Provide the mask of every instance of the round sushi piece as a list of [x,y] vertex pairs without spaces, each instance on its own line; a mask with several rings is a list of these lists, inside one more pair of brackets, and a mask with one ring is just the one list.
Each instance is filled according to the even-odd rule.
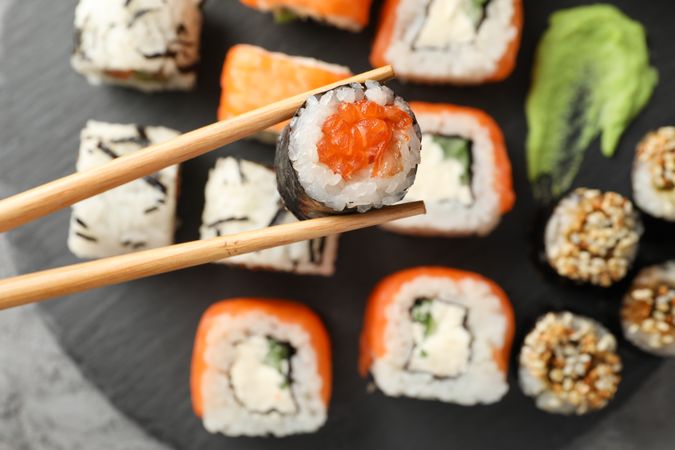
[[370,371],[377,386],[388,396],[404,396],[469,405],[498,402],[508,390],[507,376],[509,356],[514,332],[514,318],[511,304],[502,289],[493,282],[477,274],[443,267],[416,267],[393,274],[381,281],[372,293],[368,303],[361,338],[360,370],[364,378]]
[[622,363],[616,351],[617,345],[615,337],[599,323],[591,319],[568,312],[550,312],[539,319],[534,328],[526,337],[519,358],[520,365],[519,376],[521,388],[526,395],[534,398],[538,408],[551,413],[581,415],[604,408],[616,393],[621,377]]
[[634,162],[632,178],[634,198],[638,207],[652,216],[670,221],[675,221],[675,127],[663,127],[650,133],[642,140],[638,146]]
[[361,212],[395,203],[402,199],[414,181],[421,150],[421,132],[414,115],[408,104],[388,88],[372,80],[363,84],[352,84],[334,89],[320,95],[310,97],[281,135],[277,145],[276,164],[278,188],[286,206],[298,219],[303,219],[357,211]]
[[647,352],[660,356],[670,357],[675,356],[675,260],[659,265],[645,268],[638,274],[628,292],[624,297],[621,313],[623,330],[627,339],[640,348]]
[[579,188],[561,200],[546,226],[544,239],[546,258],[553,269],[561,276],[579,282],[607,287],[624,278],[636,256],[638,245],[642,232],[642,224],[630,200],[614,192],[603,192],[595,189]]
[[418,102],[410,102],[423,132],[421,160],[414,183],[403,201],[424,200],[427,210],[427,214],[384,224],[382,228],[399,233],[427,236],[441,236],[486,235],[496,227],[504,214],[511,210],[516,200],[512,182],[512,170],[502,132],[497,123],[486,113],[478,109],[447,104],[437,104]]
[[193,409],[209,432],[235,436],[285,435],[313,432],[322,426],[326,419],[332,384],[331,351],[328,334],[317,315],[303,305],[288,301],[263,299],[237,298],[216,303],[205,312],[198,327],[193,354],[191,377],[191,389]]

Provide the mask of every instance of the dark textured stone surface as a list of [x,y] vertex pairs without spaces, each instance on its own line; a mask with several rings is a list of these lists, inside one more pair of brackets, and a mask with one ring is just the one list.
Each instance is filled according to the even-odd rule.
[[[674,411],[673,368],[621,342],[626,375],[616,400],[602,413],[580,418],[562,418],[541,413],[518,391],[515,372],[511,373],[511,391],[499,404],[469,408],[432,402],[390,398],[365,392],[367,383],[356,375],[357,344],[364,301],[376,281],[394,270],[421,264],[440,264],[478,271],[500,283],[513,299],[517,320],[516,346],[538,315],[550,309],[568,308],[591,316],[618,332],[618,300],[623,286],[605,291],[557,285],[537,268],[531,256],[537,212],[525,177],[524,140],[526,129],[523,107],[535,45],[552,10],[588,1],[526,1],[524,41],[515,74],[504,83],[473,88],[431,87],[390,83],[406,99],[460,103],[485,108],[503,127],[513,164],[518,204],[491,237],[448,240],[403,237],[372,229],[344,235],[334,279],[299,278],[284,274],[255,273],[211,265],[87,293],[45,304],[64,345],[114,403],[154,434],[179,448],[393,448],[562,448],[669,448],[675,433],[667,420]],[[214,120],[219,93],[218,81],[221,62],[229,45],[242,41],[293,54],[302,54],[348,65],[355,71],[365,70],[373,26],[361,34],[352,34],[310,23],[275,26],[270,17],[241,7],[235,0],[209,0],[206,5],[203,57],[197,92],[150,95],[109,87],[91,87],[69,68],[68,57],[72,42],[72,18],[75,1],[32,0],[14,3],[0,39],[5,50],[2,73],[0,179],[11,191],[19,191],[73,171],[79,132],[87,119],[163,125],[186,131]],[[319,311],[333,338],[335,373],[334,396],[327,425],[319,433],[274,441],[267,439],[231,439],[207,434],[190,411],[188,385],[191,342],[201,312],[214,300],[241,295],[286,297],[302,301]],[[648,26],[653,58],[662,78],[652,102],[627,130],[615,159],[602,158],[595,143],[575,184],[616,190],[628,195],[630,163],[634,146],[648,129],[674,122],[671,91],[675,88],[675,47],[672,43],[675,9],[670,1],[635,2],[626,0],[613,2]],[[64,211],[7,234],[17,252],[17,267],[22,272],[76,261],[66,250],[68,213]],[[183,165],[183,188],[179,209],[182,225],[176,238],[181,241],[197,238],[207,172],[218,155],[233,154],[269,163],[273,148],[246,140]],[[641,250],[639,265],[675,256],[672,228],[651,227]]]

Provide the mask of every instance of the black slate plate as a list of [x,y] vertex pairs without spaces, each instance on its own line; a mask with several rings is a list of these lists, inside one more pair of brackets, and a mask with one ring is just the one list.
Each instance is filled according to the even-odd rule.
[[[435,402],[387,398],[379,393],[367,394],[367,383],[356,374],[357,345],[364,302],[376,280],[395,270],[422,264],[438,264],[477,271],[499,282],[512,298],[517,318],[516,349],[536,317],[547,310],[567,308],[595,317],[618,333],[617,301],[625,285],[606,291],[559,285],[538,268],[533,257],[538,209],[534,206],[525,176],[524,143],[526,128],[523,110],[534,49],[552,10],[589,2],[531,0],[526,2],[524,40],[515,74],[505,83],[472,88],[432,87],[390,83],[407,99],[458,103],[486,109],[504,129],[513,165],[518,203],[496,232],[484,239],[413,239],[372,229],[343,235],[335,278],[299,278],[285,274],[243,271],[210,265],[57,300],[44,305],[65,347],[113,402],[153,434],[179,448],[203,449],[314,448],[479,448],[559,448],[589,430],[622,405],[660,362],[621,342],[626,373],[617,398],[606,411],[581,418],[564,418],[540,413],[517,388],[515,372],[510,375],[511,390],[500,404],[467,408]],[[210,0],[206,3],[203,55],[197,92],[189,94],[165,94],[148,96],[129,90],[90,86],[69,68],[74,1],[41,1],[13,1],[0,40],[4,46],[1,122],[4,146],[0,149],[0,187],[14,193],[73,171],[79,132],[87,119],[165,125],[186,131],[214,120],[219,93],[218,81],[221,64],[228,46],[240,42],[259,44],[270,49],[316,57],[350,66],[355,71],[365,70],[374,26],[357,35],[310,23],[275,26],[270,17],[242,7],[234,0]],[[231,439],[207,434],[191,412],[188,388],[189,364],[193,335],[201,313],[215,300],[244,295],[299,299],[319,312],[333,339],[335,374],[334,394],[327,424],[317,434],[279,439]],[[626,0],[612,2],[648,27],[653,60],[662,80],[651,103],[626,132],[615,159],[603,159],[595,143],[575,184],[629,192],[629,169],[634,146],[648,129],[675,122],[671,93],[675,88],[675,48],[672,44],[675,5],[668,1],[635,2]],[[69,213],[64,211],[9,233],[21,272],[74,262],[65,245]],[[196,239],[207,172],[219,155],[232,154],[270,163],[273,149],[260,143],[244,141],[185,164],[179,214],[183,223],[176,238],[180,241]],[[637,266],[675,256],[671,227],[650,223]]]

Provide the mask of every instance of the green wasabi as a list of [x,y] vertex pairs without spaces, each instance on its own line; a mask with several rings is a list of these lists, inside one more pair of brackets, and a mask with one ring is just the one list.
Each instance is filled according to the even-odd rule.
[[612,5],[597,4],[558,11],[551,16],[549,28],[544,35],[537,50],[533,84],[526,103],[526,110],[529,132],[527,140],[528,172],[536,198],[545,199],[559,196],[569,188],[581,164],[585,150],[601,132],[601,146],[603,154],[608,157],[613,155],[622,134],[630,122],[647,103],[658,81],[657,71],[650,66],[645,31],[641,24],[629,18]]

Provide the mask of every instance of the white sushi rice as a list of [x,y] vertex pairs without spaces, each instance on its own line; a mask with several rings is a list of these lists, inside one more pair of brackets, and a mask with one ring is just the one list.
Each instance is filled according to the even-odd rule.
[[[435,18],[428,16],[429,8],[440,2],[455,2],[460,10],[460,3],[467,0],[401,0],[396,11],[396,19],[390,44],[385,53],[385,59],[391,63],[398,76],[412,80],[441,82],[448,81],[472,83],[488,78],[496,72],[498,64],[511,42],[517,35],[517,30],[512,23],[514,12],[514,0],[491,0],[486,7],[486,17],[476,32],[471,28],[466,31],[467,36],[452,36],[459,29],[467,28],[458,24],[452,25],[446,20],[433,24],[427,24],[427,20]],[[426,25],[436,27],[433,32],[425,30],[426,34],[436,34],[434,40],[440,45],[434,46],[427,45],[416,47],[416,43]],[[463,13],[459,12],[451,16],[457,23]]]
[[[179,166],[170,166],[151,176],[136,180],[77,203],[72,208],[68,244],[70,251],[81,258],[98,258],[111,256],[172,244],[175,228],[175,215],[178,186]],[[81,142],[76,171],[81,172],[107,164],[116,157],[136,152],[149,145],[160,143],[179,135],[177,131],[162,127],[141,127],[134,125],[89,121],[81,133]]]
[[[86,77],[93,84],[108,83],[132,87],[145,91],[155,91],[168,89],[187,90],[194,86],[196,78],[195,65],[199,58],[199,47],[201,28],[201,0],[80,0],[75,11],[76,46],[71,62],[74,69]],[[111,72],[144,74],[141,78],[134,76],[123,78],[112,76]],[[156,75],[160,79],[149,79]]]
[[[396,396],[402,395],[426,399],[433,399],[465,405],[497,402],[507,393],[508,385],[505,374],[501,371],[494,359],[494,349],[503,347],[508,324],[500,301],[487,284],[468,278],[457,281],[441,277],[421,276],[403,285],[386,312],[387,324],[385,332],[387,350],[384,356],[375,360],[371,368],[371,372],[378,387],[387,395]],[[442,299],[467,308],[467,327],[472,336],[468,367],[458,377],[436,378],[430,373],[407,371],[406,366],[413,347],[413,325],[411,321],[410,310],[417,298]],[[457,354],[448,354],[447,358],[465,358],[464,351]]]
[[361,85],[355,84],[330,91],[319,98],[310,97],[304,107],[293,120],[289,143],[288,156],[307,195],[336,211],[342,211],[347,208],[357,208],[360,212],[398,202],[415,180],[415,170],[420,161],[419,150],[421,143],[412,125],[404,135],[399,137],[402,170],[393,177],[371,177],[371,166],[365,168],[348,181],[344,180],[340,174],[334,172],[327,166],[319,161],[317,146],[323,135],[322,128],[325,121],[336,112],[339,105],[345,102],[353,103],[365,99],[383,106],[394,104],[405,111],[407,106],[403,100],[395,96],[390,89],[376,82],[368,81],[365,90]]
[[[404,202],[424,200],[427,211],[426,215],[417,216],[385,224],[383,228],[397,232],[426,235],[444,235],[448,236],[472,234],[485,235],[492,231],[501,220],[500,197],[494,186],[495,168],[494,146],[488,130],[468,114],[444,113],[439,114],[421,113],[415,114],[423,131],[421,160],[414,185],[409,189]],[[469,202],[462,201],[458,192],[457,176],[453,177],[453,165],[459,165],[454,159],[445,159],[442,150],[438,146],[425,144],[432,135],[458,136],[472,141],[471,198]]]
[[632,179],[633,193],[635,202],[642,210],[655,217],[675,222],[675,189],[658,189],[654,182],[655,163],[653,159],[654,156],[665,156],[666,152],[670,152],[671,164],[667,170],[672,179],[675,175],[675,168],[672,163],[675,152],[675,127],[663,127],[647,136],[640,144],[633,166]]
[[[219,159],[210,173],[205,192],[205,205],[200,233],[202,239],[268,227],[276,216],[278,224],[297,222],[296,218],[284,209],[277,188],[275,171],[260,164],[231,157]],[[221,263],[251,268],[283,271],[301,274],[329,276],[333,274],[338,245],[338,235],[333,235],[325,238],[301,242],[237,256],[220,261]]]
[[[321,395],[323,381],[318,372],[318,362],[308,334],[301,327],[281,322],[275,317],[259,312],[250,313],[235,316],[224,314],[216,318],[206,337],[205,361],[208,365],[201,378],[203,410],[203,422],[206,429],[213,433],[220,432],[230,436],[254,436],[270,434],[277,436],[285,436],[290,434],[312,432],[322,426],[327,416],[327,411]],[[229,375],[237,356],[236,343],[255,335],[270,336],[277,340],[289,343],[297,352],[290,358],[292,378],[291,388],[297,407],[297,413],[284,415],[274,410],[265,414],[250,411],[242,406],[235,397]],[[257,389],[265,391],[266,386],[258,386]]]

